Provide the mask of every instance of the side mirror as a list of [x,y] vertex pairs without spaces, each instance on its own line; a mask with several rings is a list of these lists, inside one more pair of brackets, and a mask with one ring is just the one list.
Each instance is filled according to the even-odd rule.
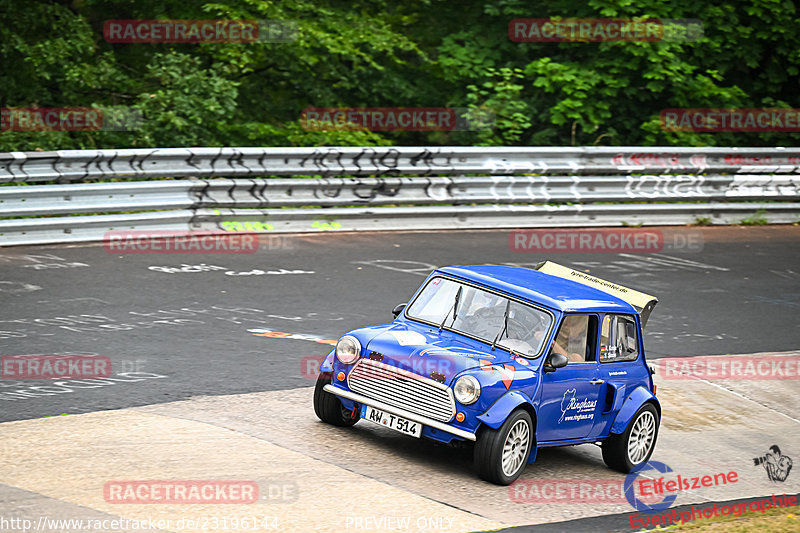
[[565,367],[569,361],[567,357],[562,354],[554,352],[551,353],[548,358],[543,367],[543,372],[554,372],[556,369]]
[[392,313],[396,319],[400,313],[402,313],[407,304],[408,303],[403,303],[396,305],[392,311]]

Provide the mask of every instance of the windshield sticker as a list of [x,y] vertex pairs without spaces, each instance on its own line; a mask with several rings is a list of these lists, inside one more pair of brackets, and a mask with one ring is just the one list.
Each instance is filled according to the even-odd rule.
[[419,345],[426,344],[427,340],[425,336],[417,332],[413,331],[390,331],[391,335],[394,336],[398,343],[403,346],[410,345]]
[[488,371],[498,371],[501,375],[501,379],[507,390],[509,389],[514,379],[515,369],[513,365],[505,364],[494,364],[490,361],[482,359],[478,359],[481,365],[481,370]]
[[562,414],[558,422],[569,421],[589,420],[593,418],[597,400],[590,400],[586,398],[579,400],[575,397],[576,390],[573,388],[565,391],[561,403],[561,410]]

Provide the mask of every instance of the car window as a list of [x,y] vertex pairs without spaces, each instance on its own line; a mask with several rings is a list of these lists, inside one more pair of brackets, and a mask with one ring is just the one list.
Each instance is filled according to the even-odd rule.
[[639,350],[638,334],[635,321],[632,317],[624,315],[606,315],[603,319],[601,330],[600,353],[600,362],[634,361],[638,356]]
[[535,356],[540,352],[552,322],[551,315],[542,310],[495,293],[445,278],[435,277],[429,281],[413,302],[407,308],[405,316],[445,327],[490,343],[496,342],[498,346],[520,354]]
[[442,278],[434,278],[427,284],[425,288],[408,308],[407,313],[412,316],[419,318],[423,320],[436,323],[441,322],[445,315],[450,309],[454,303],[454,299],[460,285],[454,281]]
[[570,363],[577,363],[594,361],[594,351],[596,331],[596,317],[589,315],[568,315],[563,320],[553,344],[553,351],[565,355]]

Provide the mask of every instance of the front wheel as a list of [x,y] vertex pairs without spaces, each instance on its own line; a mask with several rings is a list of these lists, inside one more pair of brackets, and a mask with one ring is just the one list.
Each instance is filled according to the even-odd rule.
[[658,412],[652,403],[646,403],[637,412],[624,432],[620,434],[611,434],[602,444],[603,459],[609,468],[627,474],[635,467],[644,463],[650,458],[654,449],[658,434],[659,422]]
[[329,424],[340,427],[348,427],[354,425],[360,418],[359,412],[354,413],[345,408],[337,396],[328,392],[323,389],[325,385],[331,383],[331,374],[326,372],[321,372],[316,383],[313,402],[315,412],[319,419]]
[[500,485],[508,485],[518,478],[524,469],[533,443],[533,433],[531,417],[525,410],[518,410],[511,414],[501,427],[496,430],[486,427],[479,436],[474,449],[474,462],[478,475],[485,480]]

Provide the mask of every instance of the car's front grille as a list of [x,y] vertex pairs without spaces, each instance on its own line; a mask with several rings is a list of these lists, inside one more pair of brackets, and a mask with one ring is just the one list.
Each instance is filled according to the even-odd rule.
[[396,407],[442,422],[449,422],[455,414],[455,404],[452,391],[448,386],[410,372],[370,359],[360,359],[348,376],[348,386],[352,391]]

